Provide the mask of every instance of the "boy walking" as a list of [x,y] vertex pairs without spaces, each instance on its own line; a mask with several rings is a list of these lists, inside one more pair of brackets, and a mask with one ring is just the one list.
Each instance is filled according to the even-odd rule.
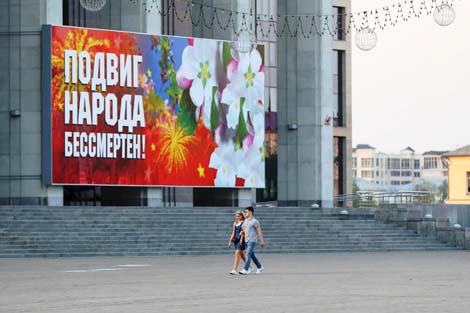
[[246,262],[244,268],[238,274],[246,275],[249,273],[248,268],[249,270],[252,259],[257,268],[256,274],[262,273],[264,269],[259,261],[256,256],[254,250],[258,242],[261,248],[265,247],[264,246],[264,241],[261,229],[260,224],[257,219],[255,219],[253,215],[254,211],[254,207],[247,207],[245,210],[245,221],[243,225],[243,231],[245,239],[246,245]]

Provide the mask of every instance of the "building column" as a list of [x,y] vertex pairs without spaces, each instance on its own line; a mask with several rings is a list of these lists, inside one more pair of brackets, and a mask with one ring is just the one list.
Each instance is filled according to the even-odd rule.
[[[59,25],[63,25],[63,11],[62,0],[42,0],[43,5],[42,10],[44,10],[44,14],[42,16],[43,21],[44,19],[44,24]],[[47,204],[49,206],[64,206],[64,191],[62,186],[46,186]]]
[[[278,45],[278,119],[279,152],[278,163],[278,205],[283,206],[310,206],[318,203],[325,207],[332,207],[333,196],[333,126],[327,122],[328,116],[332,117],[332,61],[331,52],[332,40],[330,36],[313,36],[309,39],[301,38],[278,38]],[[322,0],[309,2],[297,0],[298,1],[278,1],[278,9],[280,14],[308,14],[327,15],[331,13],[331,1]]]
[[51,186],[47,187],[47,205],[50,206],[62,206],[64,205],[63,188],[62,186]]
[[[320,101],[320,117],[319,121],[321,125],[321,168],[321,196],[320,194],[321,206],[324,208],[333,208],[334,186],[334,175],[333,171],[334,163],[333,122],[326,123],[328,117],[331,118],[334,110],[332,98],[333,92],[332,74],[333,62],[332,51],[331,53],[332,40],[330,36],[323,36],[318,45],[320,57],[319,64],[321,71],[319,80],[322,91],[319,96]],[[323,1],[321,7],[322,14],[328,15],[332,13],[332,9],[331,4],[327,1]]]
[[238,206],[241,207],[246,207],[254,205],[254,204],[256,201],[256,192],[253,192],[253,189],[249,189],[243,188],[242,189],[238,189]]
[[163,191],[161,187],[151,187],[147,188],[147,206],[152,207],[162,207],[163,205]]

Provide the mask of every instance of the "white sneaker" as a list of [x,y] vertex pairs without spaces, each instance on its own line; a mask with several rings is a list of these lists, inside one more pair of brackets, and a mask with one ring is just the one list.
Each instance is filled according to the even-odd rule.
[[260,267],[262,268],[258,268],[256,271],[256,274],[260,274],[264,271],[264,267]]
[[232,269],[231,273],[230,271],[230,275],[236,275],[237,273],[235,269]]
[[244,269],[243,268],[240,272],[239,270],[239,274],[244,275],[248,275],[249,273],[250,272]]

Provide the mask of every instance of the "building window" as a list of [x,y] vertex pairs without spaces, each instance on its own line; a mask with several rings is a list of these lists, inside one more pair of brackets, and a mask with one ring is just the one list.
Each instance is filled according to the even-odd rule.
[[334,137],[334,196],[344,194],[345,189],[344,188],[344,169],[345,165],[344,158],[344,138],[340,137]]
[[352,175],[355,179],[357,176],[357,170],[353,170],[352,173]]
[[436,157],[425,157],[424,160],[424,168],[427,169],[433,169],[438,168],[438,158]]
[[414,177],[420,177],[420,172],[414,172]]
[[411,175],[411,171],[403,171],[401,176],[406,177],[410,177]]
[[388,169],[400,169],[400,159],[398,158],[390,158],[392,159],[388,159]]
[[420,160],[414,160],[414,169],[420,169]]
[[373,159],[371,158],[365,158],[361,159],[361,167],[366,168],[372,168],[373,166]]
[[353,168],[357,168],[357,159],[355,156],[352,161],[352,164]]
[[373,171],[368,170],[364,170],[362,171],[361,172],[361,177],[364,178],[373,178]]
[[339,127],[344,126],[343,114],[344,94],[343,90],[344,80],[344,51],[337,50],[333,50],[333,58],[334,56],[333,65],[333,106],[334,110],[333,123],[335,127]]
[[401,168],[404,169],[410,169],[410,160],[408,159],[402,159],[401,162]]
[[399,177],[400,175],[400,171],[391,171],[391,176],[395,177]]
[[334,25],[335,28],[334,33],[334,39],[337,40],[345,40],[344,26],[345,24],[345,8],[343,7],[339,7],[335,6],[333,7],[333,11]]
[[466,175],[467,180],[466,193],[469,194],[470,194],[470,172],[467,172]]
[[380,159],[376,159],[376,167],[380,167]]

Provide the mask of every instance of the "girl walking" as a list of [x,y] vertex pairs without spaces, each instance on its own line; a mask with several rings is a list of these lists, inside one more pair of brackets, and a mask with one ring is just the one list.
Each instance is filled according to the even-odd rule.
[[242,211],[237,211],[235,215],[235,220],[233,224],[232,231],[229,241],[228,245],[229,249],[233,243],[235,250],[233,269],[230,273],[232,275],[238,274],[237,273],[240,258],[246,263],[246,258],[244,253],[245,247],[246,249],[242,231],[242,228],[245,218]]

